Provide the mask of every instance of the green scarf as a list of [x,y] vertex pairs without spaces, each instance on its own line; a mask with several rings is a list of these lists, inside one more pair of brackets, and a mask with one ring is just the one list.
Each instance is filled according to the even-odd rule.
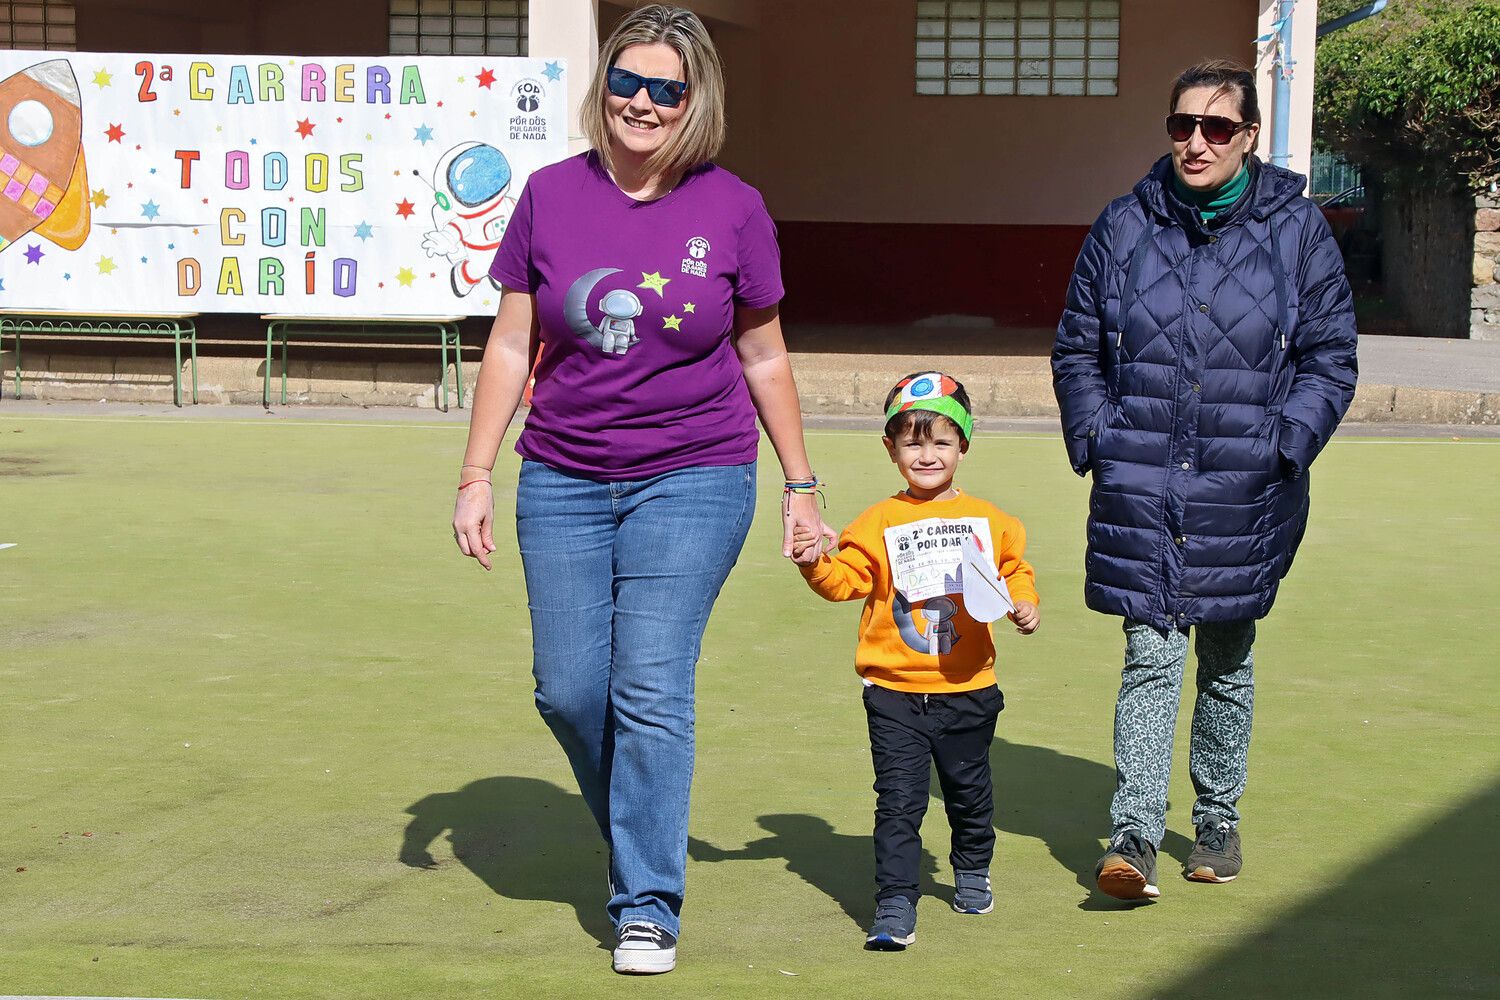
[[1200,192],[1188,187],[1174,174],[1173,182],[1176,193],[1185,203],[1197,209],[1204,223],[1210,223],[1220,214],[1236,203],[1248,187],[1250,182],[1250,170],[1247,162],[1233,179],[1214,191]]

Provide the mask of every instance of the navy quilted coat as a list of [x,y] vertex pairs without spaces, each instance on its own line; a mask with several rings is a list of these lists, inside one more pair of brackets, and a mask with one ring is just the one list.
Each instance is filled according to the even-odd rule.
[[1256,161],[1250,191],[1209,226],[1175,196],[1171,158],[1163,157],[1129,195],[1112,201],[1091,229],[1077,261],[1051,359],[1069,459],[1079,475],[1092,472],[1085,592],[1087,606],[1164,628],[1261,618],[1269,611],[1307,524],[1310,466],[1351,403],[1356,380],[1356,333],[1352,299],[1337,245],[1315,203],[1301,196],[1303,176]]

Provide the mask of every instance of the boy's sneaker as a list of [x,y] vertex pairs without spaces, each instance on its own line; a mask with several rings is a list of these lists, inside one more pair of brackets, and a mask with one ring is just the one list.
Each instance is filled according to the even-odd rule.
[[1124,830],[1113,838],[1106,853],[1096,867],[1095,873],[1098,889],[1113,897],[1127,900],[1152,899],[1161,895],[1156,884],[1156,849],[1137,830]]
[[618,973],[639,974],[655,974],[669,972],[675,968],[677,938],[673,934],[654,924],[643,921],[630,921],[620,927],[618,933],[618,944],[613,953],[613,970]]
[[1242,862],[1239,833],[1226,818],[1209,813],[1198,824],[1196,841],[1186,863],[1185,874],[1189,880],[1214,883],[1223,883],[1234,880],[1241,870]]
[[894,896],[878,900],[875,919],[868,933],[865,948],[876,951],[901,951],[915,941],[916,912],[914,903],[904,896]]
[[956,912],[967,914],[986,914],[992,911],[994,903],[988,870],[970,870],[964,871],[954,869],[955,889],[952,906]]

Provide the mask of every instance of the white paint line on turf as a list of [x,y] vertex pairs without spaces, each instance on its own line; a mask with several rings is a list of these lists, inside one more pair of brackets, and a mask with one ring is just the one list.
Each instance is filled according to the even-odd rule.
[[[0,550],[16,547],[18,543],[0,543]],[[7,1000],[7,998],[0,997],[0,1000]]]

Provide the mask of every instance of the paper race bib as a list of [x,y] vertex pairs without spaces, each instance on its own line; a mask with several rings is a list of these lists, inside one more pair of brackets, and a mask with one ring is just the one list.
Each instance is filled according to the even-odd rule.
[[983,517],[931,518],[884,529],[884,538],[895,588],[909,602],[914,603],[949,594],[962,594],[961,571],[963,542],[972,534],[978,535],[987,553],[994,552],[989,520]]

